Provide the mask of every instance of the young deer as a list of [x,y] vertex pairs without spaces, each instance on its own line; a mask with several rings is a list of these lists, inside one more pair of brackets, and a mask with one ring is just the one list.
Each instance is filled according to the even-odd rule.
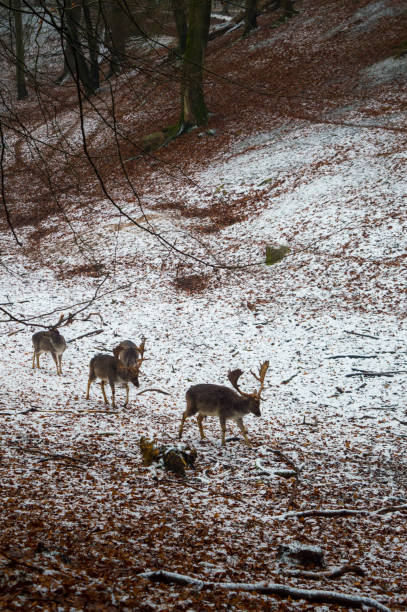
[[252,372],[253,376],[260,382],[259,390],[251,394],[243,392],[239,387],[238,380],[243,373],[240,369],[228,372],[228,378],[238,393],[227,387],[214,384],[200,384],[192,386],[186,392],[187,407],[183,414],[179,431],[179,438],[181,439],[183,428],[186,418],[198,414],[197,418],[201,439],[205,438],[202,424],[205,416],[218,416],[222,433],[222,445],[225,445],[226,420],[230,419],[235,421],[240,429],[247,445],[250,445],[247,435],[247,431],[243,423],[243,417],[250,413],[260,417],[260,405],[261,395],[264,385],[264,380],[270,363],[266,361],[260,366],[259,377]]
[[106,404],[109,404],[105,391],[105,383],[109,382],[112,393],[112,407],[116,409],[115,400],[115,384],[124,384],[126,388],[126,400],[124,405],[127,405],[129,398],[129,381],[139,388],[139,382],[138,377],[144,357],[144,350],[145,340],[144,339],[138,349],[140,356],[135,364],[128,367],[123,364],[120,360],[113,356],[108,354],[97,354],[91,360],[89,366],[89,377],[88,381],[86,399],[89,399],[89,394],[91,383],[95,381],[97,378],[101,379],[101,387],[104,400]]
[[49,329],[51,330],[37,332],[32,335],[33,350],[34,349],[32,365],[33,369],[40,368],[39,359],[40,354],[48,352],[51,354],[56,366],[58,375],[62,375],[62,356],[66,348],[66,343],[65,338],[61,335],[57,329]]

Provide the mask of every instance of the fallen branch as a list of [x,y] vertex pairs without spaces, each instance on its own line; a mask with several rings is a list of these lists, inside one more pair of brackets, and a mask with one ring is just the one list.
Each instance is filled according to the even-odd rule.
[[351,369],[355,372],[353,373],[347,374],[346,377],[350,377],[359,376],[361,375],[367,377],[392,377],[396,374],[406,374],[407,372],[407,371],[398,371],[378,372],[374,371],[362,370],[357,368],[353,368]]
[[372,512],[366,509],[354,510],[356,509],[350,509],[342,508],[344,509],[321,510],[317,509],[298,512],[289,512],[284,515],[281,515],[281,518],[304,518],[316,516],[329,517],[345,517],[355,515],[364,515],[372,513]]
[[276,454],[288,465],[295,471],[297,475],[300,473],[301,469],[294,463],[292,459],[291,459],[281,451],[282,450],[271,448],[266,449]]
[[31,570],[41,573],[43,573],[43,569],[37,566],[32,565],[16,558],[7,553],[3,550],[0,549],[0,555],[6,559],[10,565],[20,565]]
[[365,337],[373,339],[379,339],[379,337],[370,335],[368,334],[359,333],[354,331],[350,331],[344,330],[345,333],[355,335],[361,337]]
[[16,445],[15,447],[22,451],[29,453],[42,455],[45,457],[41,461],[56,459],[60,459],[67,460],[73,462],[77,462],[87,464],[87,460],[66,455],[59,453],[47,453],[39,449],[33,448],[29,448],[23,447]]
[[299,372],[298,372],[294,374],[287,379],[283,380],[280,384],[287,384],[299,374]]
[[374,516],[384,514],[395,511],[407,511],[407,503],[406,505],[392,506],[387,506],[377,510],[361,509],[346,509],[348,508],[326,510],[318,509],[296,512],[289,512],[280,516],[270,517],[268,518],[305,518],[314,516],[331,517],[344,517],[358,515],[369,515]]
[[347,355],[335,355],[324,358],[328,360],[333,359],[349,358],[354,359],[371,359],[378,358],[378,356],[376,355],[354,355],[351,354]]
[[299,589],[282,584],[272,583],[259,583],[255,584],[241,583],[224,583],[208,582],[193,578],[189,576],[163,570],[140,573],[139,577],[147,579],[153,582],[158,582],[166,584],[177,584],[183,586],[193,586],[199,589],[208,589],[212,590],[218,588],[231,591],[238,591],[253,592],[266,595],[275,595],[285,599],[290,598],[295,600],[299,600],[303,599],[311,603],[324,603],[341,605],[350,608],[352,607],[361,608],[363,605],[382,612],[391,612],[390,609],[376,600],[368,597],[348,594],[332,591]]
[[364,576],[367,572],[359,566],[345,564],[345,565],[335,568],[332,570],[323,571],[319,572],[303,570],[284,570],[282,574],[292,577],[299,577],[311,579],[318,579],[322,578],[335,579],[340,577],[348,573],[353,573],[360,576]]
[[166,395],[171,395],[170,393],[160,389],[154,388],[148,388],[136,394],[138,396],[146,392],[151,392],[149,391],[160,393]]
[[402,421],[398,419],[395,417],[393,417],[397,422],[403,425],[407,425],[407,421]]

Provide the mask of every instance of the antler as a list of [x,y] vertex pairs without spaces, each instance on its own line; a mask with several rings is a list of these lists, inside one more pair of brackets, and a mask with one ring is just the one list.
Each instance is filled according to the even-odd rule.
[[228,378],[232,385],[242,396],[247,397],[252,397],[261,400],[261,392],[263,391],[265,378],[269,365],[269,361],[265,361],[264,363],[260,365],[259,371],[259,375],[256,375],[252,370],[251,372],[254,377],[260,382],[259,390],[252,393],[247,393],[241,390],[238,384],[238,380],[243,373],[243,371],[239,369],[234,370],[228,372]]
[[137,347],[137,349],[139,353],[140,356],[135,365],[134,368],[136,368],[139,373],[141,366],[144,359],[145,343],[146,339],[144,337],[139,347]]
[[231,383],[232,385],[240,394],[241,395],[245,397],[254,397],[254,395],[249,393],[247,393],[241,390],[238,384],[238,380],[243,373],[243,371],[239,369],[235,369],[237,370],[229,371],[228,375],[228,379]]
[[68,314],[66,318],[63,313],[61,313],[58,321],[56,324],[49,327],[50,330],[56,330],[61,326],[70,324],[72,321],[72,317],[71,313]]
[[251,372],[254,377],[260,382],[260,387],[258,391],[254,395],[254,396],[261,400],[261,392],[263,391],[265,378],[269,365],[269,361],[267,360],[260,365],[259,372],[259,376],[257,376],[252,370]]

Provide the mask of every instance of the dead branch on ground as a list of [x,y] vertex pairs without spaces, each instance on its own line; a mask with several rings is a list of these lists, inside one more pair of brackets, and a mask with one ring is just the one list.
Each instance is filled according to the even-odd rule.
[[348,573],[353,573],[359,576],[366,576],[366,571],[359,566],[354,565],[344,564],[343,566],[337,567],[331,570],[323,571],[319,572],[303,570],[299,569],[291,570],[284,570],[282,573],[285,575],[292,577],[298,577],[312,579],[318,579],[322,578],[335,579],[340,577]]
[[379,337],[361,333],[353,331],[350,331],[344,330],[344,334],[345,333],[358,336],[360,337],[364,337],[374,339],[379,339]]
[[359,608],[366,606],[381,612],[391,612],[389,608],[376,600],[362,595],[351,595],[344,593],[334,591],[312,590],[294,588],[284,584],[272,583],[265,584],[263,583],[252,584],[246,583],[232,583],[204,581],[189,576],[163,570],[140,573],[139,577],[147,579],[153,582],[158,582],[166,584],[174,584],[212,590],[218,588],[230,591],[238,591],[253,592],[265,595],[273,595],[285,599],[290,598],[296,600],[305,600],[311,603],[324,603],[341,605],[348,608],[354,607]]
[[348,377],[362,376],[367,377],[392,377],[397,374],[406,374],[407,371],[395,371],[381,372],[365,370],[360,369],[356,368],[352,368],[353,372],[345,376]]
[[148,388],[136,394],[138,396],[144,393],[149,392],[155,392],[160,393],[166,395],[171,395],[170,393],[160,389],[154,388]]
[[378,358],[378,355],[360,355],[346,354],[344,355],[333,355],[325,358],[326,360],[337,359],[345,358],[358,359],[371,359]]

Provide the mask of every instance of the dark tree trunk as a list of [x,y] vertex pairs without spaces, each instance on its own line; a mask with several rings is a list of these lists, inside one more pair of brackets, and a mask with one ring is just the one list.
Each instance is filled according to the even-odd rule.
[[126,41],[129,35],[129,25],[130,15],[126,15],[126,13],[120,2],[115,2],[107,6],[106,10],[102,10],[105,23],[105,44],[110,53],[110,61],[109,72],[106,78],[110,78],[112,75],[120,73],[125,59],[125,47]]
[[246,0],[245,6],[245,10],[244,21],[245,23],[243,35],[244,36],[248,35],[253,29],[257,28],[257,0]]
[[280,0],[280,5],[284,10],[284,16],[287,17],[291,17],[295,14],[295,10],[293,4],[293,0]]
[[99,88],[99,74],[98,53],[99,47],[97,25],[97,19],[95,19],[95,26],[92,22],[91,9],[90,11],[91,0],[83,0],[83,7],[86,30],[86,36],[88,44],[90,63],[90,75],[93,91]]
[[178,40],[178,46],[175,53],[182,56],[185,52],[186,48],[187,36],[187,31],[188,27],[187,24],[186,7],[185,0],[171,0],[172,9],[174,17],[176,28]]
[[28,96],[25,75],[25,54],[23,32],[21,6],[21,0],[12,0],[12,7],[14,10],[15,38],[16,52],[16,74],[17,96],[19,100]]
[[209,31],[211,8],[211,0],[189,0],[188,5],[188,32],[185,53],[183,59],[183,69],[181,89],[181,117],[180,126],[183,131],[195,125],[206,125],[208,121],[208,111],[205,104],[202,81],[203,69],[205,54]]
[[85,94],[88,96],[94,93],[95,89],[93,85],[91,75],[86,58],[83,52],[79,34],[81,18],[81,5],[75,3],[70,0],[64,0],[64,9],[62,17],[62,24],[66,46],[65,55],[65,59],[68,64],[69,70],[75,80],[81,82],[85,90]]

